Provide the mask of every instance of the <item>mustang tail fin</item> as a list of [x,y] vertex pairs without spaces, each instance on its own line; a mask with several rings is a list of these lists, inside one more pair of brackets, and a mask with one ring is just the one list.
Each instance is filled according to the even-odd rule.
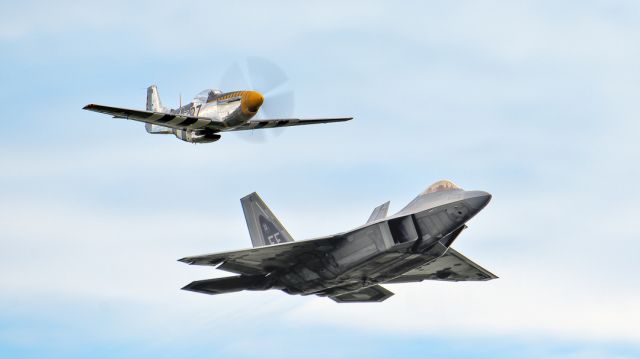
[[146,110],[149,111],[160,112],[164,112],[164,108],[162,106],[157,87],[156,85],[152,85],[147,88],[147,95]]
[[[146,110],[156,112],[168,112],[162,105],[159,95],[158,90],[156,85],[152,85],[147,88]],[[166,127],[148,123],[145,124],[145,128],[148,133],[155,134],[171,134],[173,133],[171,128]]]
[[292,237],[263,201],[256,192],[242,198],[241,201],[252,243],[254,247],[283,243],[293,241]]

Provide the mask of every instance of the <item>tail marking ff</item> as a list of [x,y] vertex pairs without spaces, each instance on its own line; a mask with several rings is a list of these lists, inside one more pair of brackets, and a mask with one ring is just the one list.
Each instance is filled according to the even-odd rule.
[[256,192],[242,198],[241,202],[252,243],[254,247],[284,243],[294,241],[291,236],[280,222]]

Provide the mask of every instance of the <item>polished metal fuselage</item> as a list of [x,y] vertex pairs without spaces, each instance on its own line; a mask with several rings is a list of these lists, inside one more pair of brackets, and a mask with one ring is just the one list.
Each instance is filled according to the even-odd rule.
[[[177,109],[170,110],[171,114],[185,115],[210,118],[215,125],[211,125],[200,129],[190,130],[171,130],[177,138],[188,142],[201,143],[217,141],[220,137],[217,133],[221,131],[226,131],[242,125],[250,121],[256,114],[263,100],[261,95],[254,91],[238,91],[226,93],[218,93],[207,98],[197,99]],[[251,104],[258,104],[252,108]]]

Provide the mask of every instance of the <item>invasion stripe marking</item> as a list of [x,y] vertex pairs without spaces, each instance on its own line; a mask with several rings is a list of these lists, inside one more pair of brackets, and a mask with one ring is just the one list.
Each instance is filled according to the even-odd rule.
[[153,115],[146,119],[152,122],[154,122],[158,119],[162,118],[165,115],[158,113],[154,113]]
[[167,114],[156,120],[156,122],[162,123],[166,123],[174,119],[175,119],[176,116],[174,115]]
[[[140,112],[140,117],[147,119],[151,118],[153,116],[157,114],[153,113]],[[135,115],[138,115],[136,112]],[[129,115],[129,113],[126,114]]]
[[166,125],[170,125],[174,126],[183,121],[187,118],[186,116],[178,115],[174,118],[174,119],[168,122],[166,122]]
[[197,118],[188,118],[183,121],[177,124],[177,126],[188,126],[193,124],[199,121],[198,120]]

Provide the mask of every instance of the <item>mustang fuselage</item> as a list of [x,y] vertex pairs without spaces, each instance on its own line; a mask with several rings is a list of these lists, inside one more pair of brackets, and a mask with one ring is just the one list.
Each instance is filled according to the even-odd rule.
[[[163,110],[172,115],[185,115],[193,117],[201,117],[213,120],[204,127],[196,129],[179,129],[163,128],[147,126],[148,133],[173,133],[178,138],[186,142],[201,143],[207,143],[217,141],[221,137],[218,133],[224,130],[228,131],[247,123],[256,115],[264,100],[263,95],[256,91],[237,91],[226,93],[216,90],[204,90],[195,97],[193,101],[176,109],[153,108],[154,99],[147,99],[147,110]],[[156,96],[156,88],[150,88],[148,96]]]

